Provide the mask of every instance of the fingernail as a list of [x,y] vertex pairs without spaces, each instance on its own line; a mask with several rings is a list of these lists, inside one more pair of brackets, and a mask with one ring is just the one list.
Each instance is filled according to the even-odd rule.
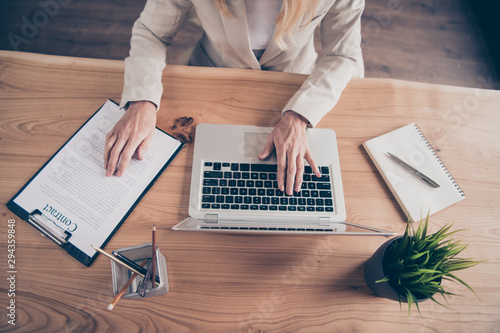
[[106,172],[106,177],[110,177],[111,175],[111,173],[108,169]]

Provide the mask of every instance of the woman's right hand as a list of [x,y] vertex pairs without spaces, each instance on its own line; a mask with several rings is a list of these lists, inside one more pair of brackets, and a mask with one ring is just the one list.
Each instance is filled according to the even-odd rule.
[[106,138],[104,154],[104,163],[106,171],[106,177],[113,175],[120,176],[124,173],[132,157],[142,160],[154,135],[156,123],[156,106],[152,102],[146,101],[138,101],[136,102],[131,102],[126,112],[107,135]]

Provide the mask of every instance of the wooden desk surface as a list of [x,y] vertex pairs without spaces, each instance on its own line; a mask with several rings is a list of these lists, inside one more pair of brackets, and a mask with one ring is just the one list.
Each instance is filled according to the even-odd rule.
[[[381,79],[356,79],[349,84],[337,106],[318,126],[332,128],[337,132],[348,216],[348,221],[396,231],[401,234],[406,226],[402,214],[360,145],[366,140],[412,122],[417,123],[467,196],[464,200],[432,216],[432,231],[447,222],[455,221],[455,229],[467,228],[460,235],[469,246],[463,256],[487,261],[458,275],[471,285],[480,296],[481,301],[462,286],[445,282],[450,291],[464,295],[451,298],[452,312],[429,301],[421,304],[421,316],[414,310],[409,318],[396,302],[374,296],[364,282],[364,263],[386,239],[382,237],[336,236],[257,236],[174,232],[170,228],[188,216],[188,196],[193,145],[189,143],[139,204],[107,246],[108,250],[149,242],[153,223],[158,227],[158,245],[167,259],[170,288],[169,294],[140,301],[121,300],[112,312],[105,310],[112,297],[110,262],[102,255],[87,269],[8,210],[4,205],[66,140],[109,98],[119,101],[123,82],[123,62],[0,52],[0,231],[2,235],[0,245],[0,331],[75,332],[147,332],[155,330],[173,332],[402,332],[500,332],[500,318],[500,92]],[[272,127],[279,119],[279,111],[305,78],[301,75],[242,70],[169,66],[164,73],[165,91],[158,122],[158,127],[191,142],[195,125],[203,122],[249,124]],[[16,220],[15,326],[8,324],[6,313],[9,304],[7,276],[7,222],[10,218]]]

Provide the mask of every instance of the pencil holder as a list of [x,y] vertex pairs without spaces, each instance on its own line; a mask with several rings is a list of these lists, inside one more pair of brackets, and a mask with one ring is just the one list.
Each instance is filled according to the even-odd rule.
[[[157,263],[156,274],[159,279],[159,285],[157,285],[153,288],[151,288],[151,282],[144,297],[158,296],[167,293],[169,289],[166,260],[157,247],[156,254],[156,265]],[[145,244],[119,249],[114,251],[121,254],[140,265],[145,260],[150,260],[152,252],[152,243],[147,243]],[[111,264],[113,287],[113,293],[116,295],[131,277],[134,273],[121,265],[120,265],[111,260]],[[137,291],[139,284],[143,279],[139,274],[130,285],[127,291],[122,297],[124,299],[141,299],[144,298],[140,296]]]

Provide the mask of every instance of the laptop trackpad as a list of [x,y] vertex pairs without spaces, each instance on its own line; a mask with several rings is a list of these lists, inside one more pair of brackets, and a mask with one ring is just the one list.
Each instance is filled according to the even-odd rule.
[[244,132],[244,157],[258,157],[262,152],[266,144],[269,133],[256,133]]

